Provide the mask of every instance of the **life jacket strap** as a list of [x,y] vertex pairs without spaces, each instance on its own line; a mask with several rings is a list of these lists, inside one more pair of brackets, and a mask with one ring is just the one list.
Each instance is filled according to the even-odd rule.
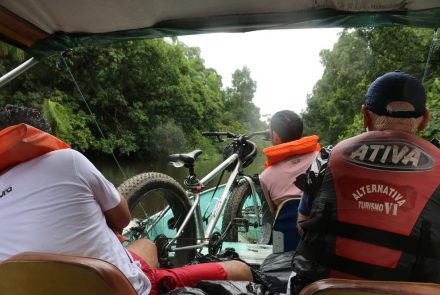
[[[350,239],[368,243],[388,248],[399,251],[413,254],[419,256],[432,258],[440,260],[440,242],[435,242],[430,240],[430,232],[431,222],[423,219],[421,232],[419,236],[407,236],[367,227],[336,221],[330,221],[326,227],[328,233]],[[301,223],[301,226],[307,234],[307,230],[320,231],[324,230],[322,223],[323,217],[319,218],[314,218]]]
[[432,257],[436,258],[440,256],[440,251],[438,243],[433,243],[431,240],[431,231],[432,223],[424,219],[422,222],[417,258],[411,273],[411,277],[413,281],[423,281],[423,278],[418,279],[419,277],[419,273],[423,273],[422,269],[425,265],[424,263],[427,257]]
[[[391,238],[392,243],[398,243],[400,239],[400,245],[393,244],[391,248],[398,250],[412,253],[416,256],[416,260],[412,268],[404,268],[400,267],[394,268],[385,267],[357,261],[344,257],[339,256],[332,253],[326,248],[320,256],[320,263],[337,271],[367,279],[376,280],[397,280],[420,281],[427,281],[426,276],[420,276],[427,271],[423,271],[423,267],[426,267],[426,259],[440,259],[440,244],[436,243],[431,240],[431,231],[432,223],[427,220],[422,220],[419,238],[407,238],[406,242],[403,236],[402,237],[394,236],[394,240]],[[381,236],[375,237],[375,244],[379,244],[378,240]],[[366,234],[372,234],[365,231],[359,235]],[[382,246],[387,246],[387,242],[380,244]],[[407,245],[404,243],[411,243],[413,245]]]
[[352,260],[347,258],[335,255],[331,255],[333,256],[328,256],[329,260],[325,263],[331,267],[331,268],[344,273],[367,279],[374,280],[405,281],[410,280],[411,273],[410,269],[393,268],[389,268],[375,265]]

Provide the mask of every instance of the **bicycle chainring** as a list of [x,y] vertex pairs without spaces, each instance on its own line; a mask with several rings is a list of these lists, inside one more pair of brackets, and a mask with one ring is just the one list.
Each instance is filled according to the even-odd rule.
[[221,234],[218,232],[214,232],[211,236],[209,240],[208,249],[208,253],[212,255],[217,255],[221,249],[222,247],[223,242],[221,239]]
[[169,259],[169,252],[167,248],[168,243],[168,239],[165,235],[161,234],[162,235],[159,235],[155,238],[154,243],[156,244],[158,260],[159,260],[160,267],[165,268],[171,268],[172,264],[170,260]]

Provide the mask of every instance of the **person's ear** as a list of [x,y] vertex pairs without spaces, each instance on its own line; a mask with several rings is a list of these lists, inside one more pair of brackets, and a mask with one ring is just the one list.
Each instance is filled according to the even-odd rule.
[[281,144],[282,142],[282,141],[279,135],[274,131],[272,131],[272,143],[275,145]]
[[371,130],[371,123],[372,123],[370,115],[366,106],[364,105],[362,105],[361,110],[363,114],[363,122],[364,128],[368,129],[366,130]]
[[426,107],[424,114],[423,113],[423,118],[421,122],[418,127],[418,131],[421,131],[425,129],[428,123],[429,119],[429,111]]

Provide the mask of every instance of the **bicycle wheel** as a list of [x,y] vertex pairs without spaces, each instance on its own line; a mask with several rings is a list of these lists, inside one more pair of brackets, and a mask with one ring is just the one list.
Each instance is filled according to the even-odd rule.
[[233,189],[231,197],[228,201],[224,212],[222,226],[222,232],[226,231],[229,224],[231,222],[225,241],[264,244],[269,244],[271,238],[273,218],[272,214],[261,190],[257,186],[257,203],[259,216],[261,221],[261,225],[258,224],[253,205],[254,204],[251,192],[251,187],[247,181],[243,181]]
[[[166,242],[175,237],[178,229],[179,229],[191,206],[188,198],[179,183],[172,178],[164,174],[152,172],[137,175],[123,182],[118,188],[119,192],[127,199],[128,206],[133,219],[138,226],[136,231],[129,231],[127,235],[130,240],[146,237],[156,242],[158,249],[158,256],[162,267],[182,266],[186,264],[195,257],[195,250],[173,251],[166,251],[165,246]],[[173,248],[196,244],[196,224],[193,216],[187,224],[181,236],[176,242]]]

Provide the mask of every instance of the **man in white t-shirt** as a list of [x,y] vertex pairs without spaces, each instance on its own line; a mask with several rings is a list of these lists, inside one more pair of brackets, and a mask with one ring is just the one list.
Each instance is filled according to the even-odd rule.
[[[93,257],[107,261],[118,267],[131,282],[138,294],[156,294],[161,280],[166,278],[168,286],[173,287],[192,286],[203,279],[253,280],[250,270],[245,264],[238,261],[205,264],[167,270],[157,270],[157,254],[154,243],[145,239],[139,240],[124,248],[119,241],[114,232],[122,230],[129,222],[131,218],[125,198],[121,197],[116,189],[96,168],[86,157],[66,145],[62,146],[62,142],[39,129],[49,132],[49,126],[37,111],[25,107],[6,106],[0,113],[0,159],[14,158],[16,164],[3,167],[7,161],[0,160],[0,234],[2,238],[0,245],[0,262],[20,252],[31,251]],[[12,155],[7,143],[17,139],[17,130],[22,131],[33,132],[59,144],[49,152],[29,159],[21,150]],[[29,145],[29,137],[24,144]]]

